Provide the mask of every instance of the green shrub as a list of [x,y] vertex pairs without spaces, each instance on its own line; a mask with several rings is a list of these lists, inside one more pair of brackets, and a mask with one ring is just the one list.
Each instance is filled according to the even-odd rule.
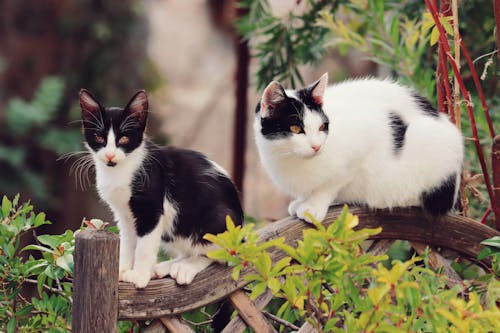
[[[80,230],[74,231],[67,230],[63,235],[40,235],[36,237],[36,243],[20,248],[25,235],[35,232],[37,228],[45,224],[50,224],[44,213],[35,213],[33,207],[29,202],[19,205],[19,194],[13,200],[3,197],[0,210],[0,332],[71,332],[72,294],[73,261],[74,246],[75,242],[74,237]],[[109,227],[100,220],[83,221],[81,230],[85,228],[104,229],[116,231],[116,228]],[[119,322],[120,332],[129,332],[136,326],[129,322]],[[36,287],[36,297],[28,297],[33,293],[31,285]],[[31,255],[24,251],[31,251]]]
[[[470,282],[447,289],[447,277],[433,271],[427,267],[426,258],[415,257],[405,262],[394,260],[388,269],[381,263],[387,256],[373,256],[362,252],[361,243],[370,236],[379,233],[379,229],[353,230],[359,220],[345,209],[340,217],[328,227],[316,222],[314,228],[306,229],[296,248],[286,245],[283,238],[258,243],[258,235],[251,225],[235,227],[231,220],[227,220],[228,231],[218,235],[206,235],[207,239],[222,248],[208,254],[212,258],[225,261],[234,267],[234,279],[238,278],[241,270],[247,266],[253,267],[257,273],[245,275],[245,279],[252,284],[252,299],[269,288],[276,297],[284,301],[281,307],[277,312],[277,316],[296,324],[307,321],[321,332],[500,332],[500,310],[496,307],[498,284],[494,277],[485,292],[479,293]],[[286,256],[274,264],[270,255],[270,248],[278,248],[285,252]]]

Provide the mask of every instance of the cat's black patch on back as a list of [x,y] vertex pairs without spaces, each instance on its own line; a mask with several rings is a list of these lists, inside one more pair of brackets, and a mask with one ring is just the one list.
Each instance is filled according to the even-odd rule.
[[[261,118],[261,134],[268,139],[277,139],[291,136],[290,126],[295,125],[299,126],[303,129],[304,104],[295,98],[286,97],[284,101],[276,105],[269,117]],[[258,107],[260,108],[260,102]]]
[[[200,153],[171,147],[165,148],[160,148],[148,142],[147,147],[148,153],[151,157],[144,162],[144,167],[147,173],[147,179],[143,178],[139,172],[135,176],[133,184],[130,206],[136,220],[136,229],[139,236],[146,235],[156,227],[159,218],[163,211],[163,200],[167,200],[175,207],[177,214],[174,222],[173,235],[191,239],[195,242],[205,244],[203,235],[207,233],[214,234],[224,232],[226,216],[229,215],[237,225],[241,225],[243,221],[243,213],[237,191],[229,178],[216,170],[212,164]],[[163,241],[171,241],[171,236],[163,235]]]
[[453,208],[455,203],[454,199],[456,187],[456,179],[457,175],[455,174],[446,178],[442,183],[431,190],[422,194],[422,202],[424,210],[432,215],[437,216],[444,215]]
[[391,128],[392,132],[393,146],[393,150],[396,154],[400,153],[404,145],[405,136],[408,126],[398,114],[391,112],[389,115],[389,124]]
[[439,113],[437,109],[425,98],[421,96],[416,93],[413,93],[413,96],[416,101],[416,102],[420,108],[426,115],[434,117],[439,117]]

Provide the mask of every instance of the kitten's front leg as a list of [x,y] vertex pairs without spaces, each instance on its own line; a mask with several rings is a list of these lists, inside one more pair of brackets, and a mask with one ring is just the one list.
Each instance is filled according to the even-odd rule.
[[132,269],[134,262],[134,257],[137,239],[135,228],[133,223],[128,223],[123,220],[119,220],[118,225],[120,232],[120,238],[119,271],[119,280],[123,282],[123,273],[128,270]]
[[210,265],[213,261],[207,257],[201,256],[194,256],[192,257],[188,257],[173,263],[170,268],[170,272],[169,273],[172,278],[175,279],[178,284],[190,284],[198,273]]
[[137,237],[137,243],[136,245],[133,269],[124,272],[122,276],[123,281],[134,283],[137,288],[145,288],[153,274],[153,267],[156,262],[161,240],[162,230],[161,223],[158,223],[154,229],[149,233],[141,237]]
[[288,207],[288,214],[292,216],[297,214],[297,211],[298,207],[306,200],[302,197],[300,197],[290,202],[290,203]]
[[326,183],[314,190],[308,198],[298,205],[296,215],[301,219],[311,223],[314,221],[322,222],[326,215],[329,207],[337,197],[340,190],[349,180],[345,180],[341,183]]

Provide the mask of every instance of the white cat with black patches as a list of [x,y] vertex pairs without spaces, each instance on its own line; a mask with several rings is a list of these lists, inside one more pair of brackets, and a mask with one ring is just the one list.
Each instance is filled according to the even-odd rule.
[[[216,234],[225,231],[225,219],[228,214],[238,226],[243,222],[243,213],[237,191],[224,169],[198,152],[170,147],[157,147],[144,134],[148,112],[148,101],[145,91],[137,92],[125,108],[111,107],[105,108],[86,90],[81,89],[80,100],[85,145],[91,154],[96,172],[96,183],[99,195],[111,209],[120,230],[119,280],[134,283],[137,288],[144,288],[153,277],[171,276],[180,284],[190,284],[197,273],[213,262],[204,255],[212,247],[202,237],[207,233]],[[174,258],[169,261],[156,263],[160,245]]]
[[453,208],[457,198],[463,157],[463,140],[460,132],[443,114],[438,112],[428,101],[408,88],[391,81],[372,78],[346,81],[327,87],[328,77],[325,73],[320,79],[307,87],[297,90],[286,90],[276,81],[271,82],[266,88],[256,110],[254,129],[256,141],[262,164],[276,185],[294,198],[288,209],[289,213],[310,222],[309,214],[316,220],[323,220],[330,204],[337,202],[365,204],[373,208],[420,206],[429,213],[436,216],[444,214]]

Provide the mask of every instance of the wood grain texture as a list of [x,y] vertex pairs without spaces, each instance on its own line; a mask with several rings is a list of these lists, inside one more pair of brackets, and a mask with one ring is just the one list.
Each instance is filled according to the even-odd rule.
[[168,329],[170,333],[195,333],[195,331],[187,324],[184,321],[181,316],[168,316],[166,317],[161,317],[160,320],[163,324]]
[[274,328],[266,319],[262,313],[260,309],[258,309],[248,296],[241,290],[237,290],[229,296],[229,299],[237,311],[240,317],[245,321],[248,326],[252,328],[255,333],[273,333],[277,331]]
[[[373,210],[365,208],[351,207],[350,212],[359,216],[359,224],[357,228],[371,228],[382,227],[382,232],[372,238],[377,239],[400,239],[419,242],[431,245],[445,247],[456,251],[467,258],[475,258],[482,247],[479,243],[483,240],[500,234],[500,232],[480,224],[473,220],[455,215],[449,215],[436,219],[424,213],[419,208],[410,208],[387,210]],[[144,290],[136,290],[132,284],[126,283],[119,283],[119,319],[140,319],[157,318],[162,316],[182,313],[221,300],[247,284],[242,278],[235,282],[231,277],[232,268],[218,264],[213,264],[205,270],[199,273],[191,285],[185,286],[178,285],[170,278],[152,280]],[[260,228],[259,233],[262,240],[266,240],[284,236],[289,244],[295,244],[297,240],[302,238],[302,231],[310,225],[295,218],[290,217]],[[327,225],[331,223],[338,217],[342,210],[342,206],[334,206],[330,210],[323,224]],[[279,260],[285,254],[277,250],[271,250],[271,256],[274,261]],[[242,276],[252,271],[248,269],[242,272]]]
[[[241,316],[237,315],[231,320],[221,333],[242,333],[248,327],[244,321]],[[268,288],[265,293],[257,297],[253,302],[258,309],[262,310],[273,298],[272,292]]]
[[108,332],[113,333],[117,331],[118,307],[118,269],[119,247],[119,237],[106,231],[90,230],[85,230],[78,233],[75,237],[74,272],[75,277],[73,282],[74,292],[74,300],[72,314],[72,332],[81,333]]

